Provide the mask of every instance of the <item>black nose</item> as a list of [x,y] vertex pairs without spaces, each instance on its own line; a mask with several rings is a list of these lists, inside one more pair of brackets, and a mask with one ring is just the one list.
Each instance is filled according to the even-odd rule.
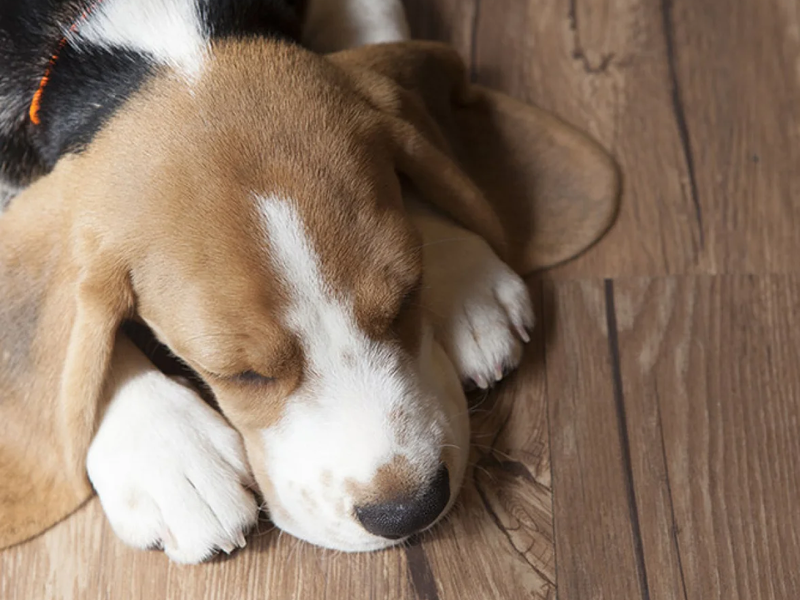
[[375,535],[390,539],[399,539],[413,534],[433,523],[446,507],[450,498],[449,475],[446,466],[442,465],[438,470],[434,478],[414,495],[397,498],[391,501],[356,507],[356,515],[366,530]]

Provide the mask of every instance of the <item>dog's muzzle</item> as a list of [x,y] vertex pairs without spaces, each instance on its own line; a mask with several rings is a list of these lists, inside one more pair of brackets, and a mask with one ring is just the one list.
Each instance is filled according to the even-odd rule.
[[356,507],[355,512],[358,519],[367,531],[377,536],[393,540],[403,538],[423,530],[435,522],[448,505],[450,498],[449,473],[447,467],[442,464],[432,480],[418,490],[416,494],[410,496],[406,495],[384,502]]

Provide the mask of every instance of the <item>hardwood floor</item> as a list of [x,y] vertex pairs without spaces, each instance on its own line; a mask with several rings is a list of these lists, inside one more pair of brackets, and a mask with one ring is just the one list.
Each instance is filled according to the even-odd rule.
[[615,229],[588,254],[530,281],[541,325],[521,370],[493,394],[476,400],[471,470],[459,505],[447,522],[412,546],[374,554],[346,555],[310,547],[265,526],[238,555],[195,567],[174,566],[162,554],[130,551],[113,537],[96,500],[40,538],[0,554],[0,600],[89,599],[403,599],[434,600],[555,599],[793,600],[800,597],[800,234],[800,98],[800,3],[792,0],[406,0],[415,36],[451,41],[467,59],[477,80],[549,109],[590,132],[615,154],[624,175],[623,205]]

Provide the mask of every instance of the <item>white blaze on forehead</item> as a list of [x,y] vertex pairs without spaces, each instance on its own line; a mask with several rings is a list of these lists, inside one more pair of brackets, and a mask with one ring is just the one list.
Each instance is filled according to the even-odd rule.
[[306,354],[306,359],[315,375],[335,376],[336,371],[331,369],[346,354],[352,364],[355,358],[367,356],[374,359],[387,359],[383,352],[357,326],[351,298],[346,297],[342,291],[336,292],[325,278],[320,267],[319,257],[308,236],[303,222],[292,201],[273,196],[259,198],[259,205],[266,230],[271,260],[289,294],[289,306],[286,316],[287,326],[297,334]]
[[66,35],[80,46],[81,41],[109,49],[120,48],[146,54],[156,63],[174,67],[189,77],[197,76],[201,70],[209,39],[209,32],[204,24],[198,0],[105,0],[96,4],[85,21],[80,23],[75,31],[67,31]]
[[[404,372],[396,348],[370,339],[358,326],[350,299],[343,291],[334,289],[325,279],[318,256],[292,201],[272,196],[258,198],[269,249],[269,257],[288,295],[288,307],[283,317],[285,325],[297,335],[303,350],[306,368],[302,387],[289,400],[284,419],[279,423],[280,438],[281,449],[274,449],[284,455],[288,450],[296,460],[282,463],[295,471],[293,477],[304,469],[335,468],[337,472],[345,468],[347,477],[368,480],[380,466],[397,452],[395,429],[389,417],[393,409],[408,402],[414,388]],[[309,472],[308,477],[319,477],[319,472]]]

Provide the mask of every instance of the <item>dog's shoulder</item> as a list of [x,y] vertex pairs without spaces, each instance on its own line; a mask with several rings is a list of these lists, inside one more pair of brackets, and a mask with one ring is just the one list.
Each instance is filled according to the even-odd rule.
[[0,209],[3,199],[50,170],[62,155],[84,149],[111,115],[164,65],[191,70],[205,46],[216,38],[263,36],[294,40],[299,38],[303,0],[27,0],[23,2],[0,2]]

